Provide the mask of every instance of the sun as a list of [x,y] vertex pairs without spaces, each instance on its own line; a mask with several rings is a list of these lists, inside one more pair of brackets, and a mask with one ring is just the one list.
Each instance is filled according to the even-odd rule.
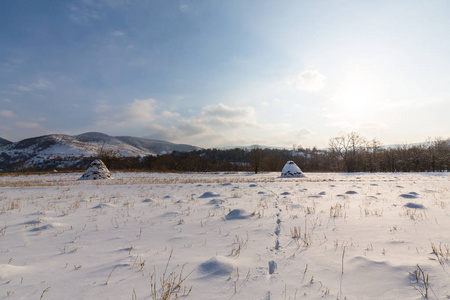
[[382,86],[375,80],[363,76],[359,77],[354,77],[347,80],[337,88],[336,92],[332,99],[333,114],[342,119],[352,123],[361,123],[377,119],[377,111],[378,113],[380,103],[382,103],[385,97]]

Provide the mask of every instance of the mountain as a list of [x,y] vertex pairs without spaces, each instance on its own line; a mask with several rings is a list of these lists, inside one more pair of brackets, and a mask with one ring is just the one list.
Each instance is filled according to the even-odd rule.
[[191,151],[201,149],[194,146],[182,144],[175,144],[170,142],[127,136],[114,137],[98,132],[89,132],[74,136],[61,134],[54,134],[30,138],[14,143],[8,142],[0,144],[0,171],[7,171],[31,168],[41,170],[82,166],[86,164],[85,159],[90,157],[97,156],[100,149],[111,151],[123,157],[130,157],[154,155],[169,153],[173,151]]
[[6,145],[11,143],[13,143],[9,141],[0,137],[0,146]]

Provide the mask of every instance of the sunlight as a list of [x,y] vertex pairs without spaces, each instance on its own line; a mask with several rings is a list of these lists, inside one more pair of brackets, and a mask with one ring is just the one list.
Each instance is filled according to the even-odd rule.
[[333,105],[335,108],[334,114],[336,114],[338,118],[342,118],[351,122],[363,122],[375,119],[379,108],[379,103],[384,101],[385,96],[381,85],[373,78],[366,76],[362,76],[360,77],[352,77],[345,81],[343,85],[338,89],[335,95],[332,99]]

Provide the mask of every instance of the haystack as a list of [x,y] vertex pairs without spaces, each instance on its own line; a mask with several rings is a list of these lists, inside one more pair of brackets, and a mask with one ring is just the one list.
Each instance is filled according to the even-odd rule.
[[110,172],[106,166],[101,160],[97,159],[92,162],[89,166],[89,167],[85,172],[78,180],[90,180],[109,179],[113,179],[113,178]]
[[288,161],[282,170],[281,177],[305,177],[300,168],[292,161]]

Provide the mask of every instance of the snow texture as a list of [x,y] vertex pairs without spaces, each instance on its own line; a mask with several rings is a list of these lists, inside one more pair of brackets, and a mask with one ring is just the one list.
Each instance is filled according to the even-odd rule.
[[[448,299],[450,294],[450,234],[450,173],[421,173],[363,174],[307,173],[308,180],[294,180],[280,177],[278,172],[254,174],[248,173],[131,173],[113,172],[114,180],[78,181],[82,173],[60,173],[0,176],[0,299],[162,299],[161,279],[181,274],[184,280],[170,299],[314,299],[424,299],[421,293],[427,292],[422,278],[428,278],[428,299]],[[419,265],[425,277],[415,278]],[[189,297],[183,297],[182,292],[193,287]],[[157,286],[151,286],[152,277]]]
[[305,177],[305,176],[299,167],[292,161],[288,161],[283,168],[281,173],[281,177]]

